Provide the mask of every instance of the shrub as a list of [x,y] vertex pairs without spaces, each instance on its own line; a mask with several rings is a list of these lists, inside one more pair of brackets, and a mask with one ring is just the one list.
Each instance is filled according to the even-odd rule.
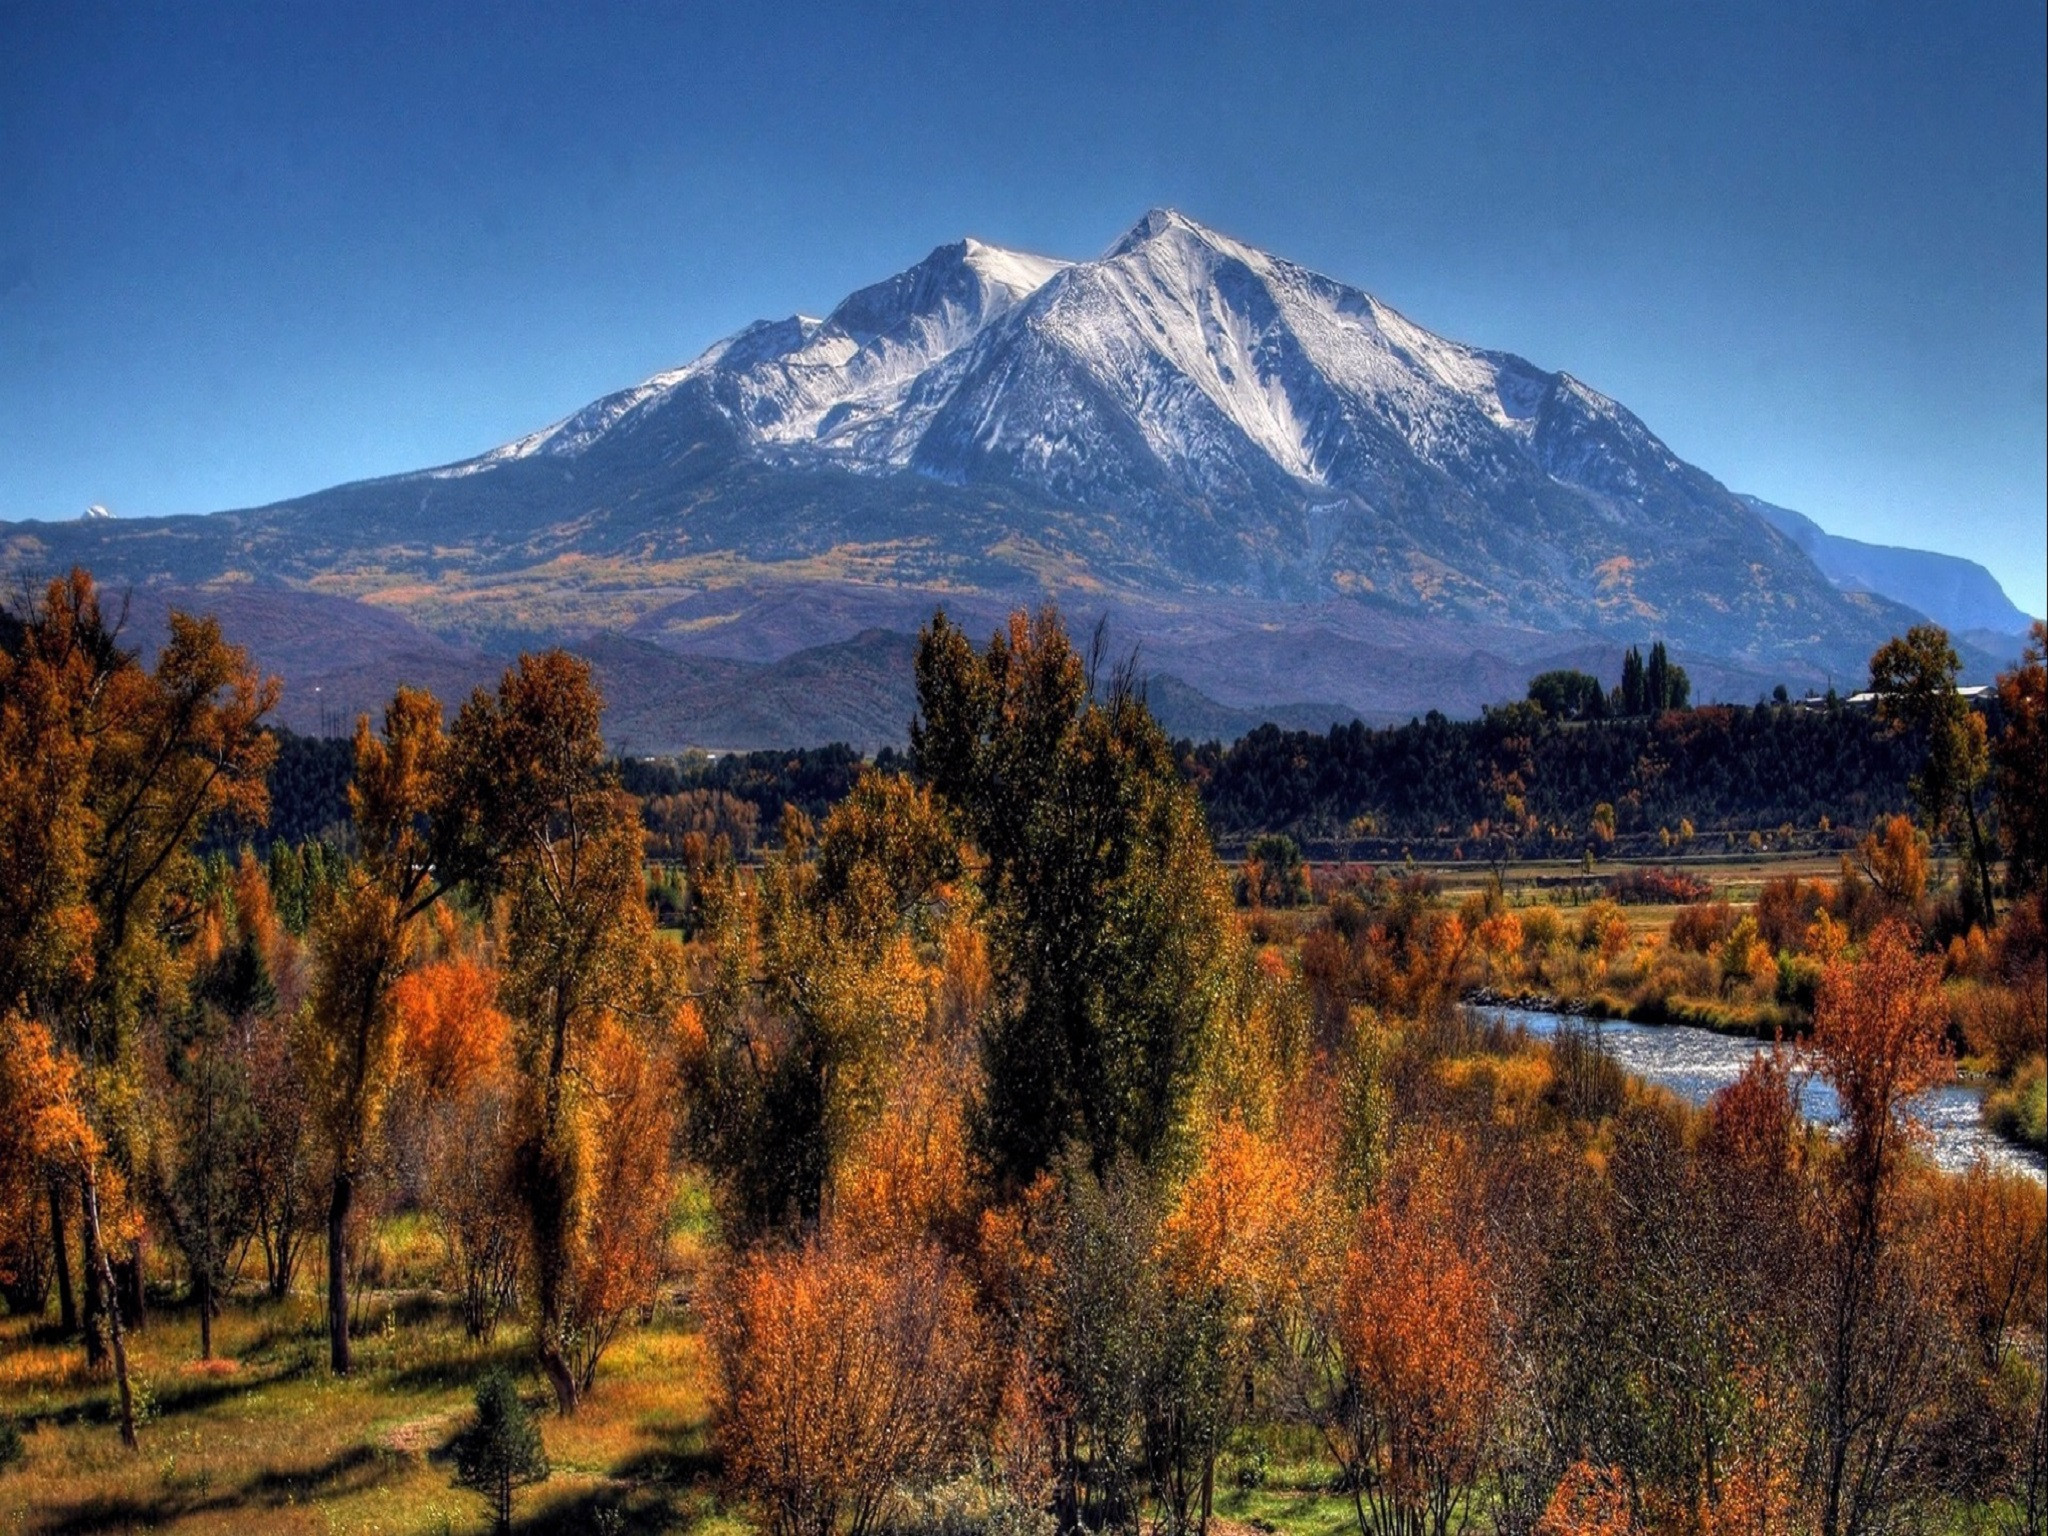
[[1823,881],[1804,881],[1793,875],[1784,875],[1767,880],[1759,891],[1755,912],[1759,933],[1774,951],[1796,951],[1802,946],[1807,931],[1827,904],[1830,893]]
[[2048,1151],[2048,1066],[2041,1057],[2036,1057],[2018,1070],[2009,1086],[1995,1090],[1987,1096],[1985,1113],[1987,1121],[1998,1134],[2041,1151]]
[[1552,1100],[1572,1118],[1596,1123],[1618,1112],[1626,1096],[1627,1074],[1606,1051],[1598,1029],[1574,1020],[1562,1023],[1550,1043],[1553,1071]]
[[1702,878],[1680,871],[1649,868],[1635,868],[1618,873],[1607,880],[1606,889],[1608,897],[1617,903],[1642,905],[1691,904],[1706,901],[1712,894],[1712,885]]
[[1966,1054],[1981,1061],[2000,1076],[2010,1075],[2017,1065],[2043,1049],[2044,1018],[2048,1018],[2048,1001],[2039,987],[2004,987],[1967,983],[1946,988],[1953,1037],[1959,1039]]
[[726,1285],[714,1331],[726,1391],[721,1435],[734,1481],[763,1500],[774,1536],[867,1536],[889,1518],[898,1496],[927,1490],[964,1462],[976,1430],[982,1398],[981,1333],[967,1286],[937,1249],[922,1246],[901,1254],[868,1254],[828,1232],[796,1249],[759,1251],[741,1264]]
[[1725,941],[1736,926],[1737,918],[1733,908],[1725,901],[1717,901],[1707,905],[1691,907],[1674,915],[1670,931],[1670,941],[1673,946],[1687,952],[1704,954]]
[[1806,955],[1781,952],[1777,959],[1778,978],[1776,995],[1779,1002],[1810,1013],[1814,1005],[1822,969],[1819,962]]
[[1581,915],[1578,930],[1578,942],[1583,949],[1597,950],[1602,959],[1612,963],[1627,946],[1629,936],[1627,922],[1615,904],[1605,899],[1590,904]]
[[1556,907],[1546,904],[1523,909],[1519,914],[1525,947],[1530,954],[1537,954],[1555,947],[1564,936],[1565,926],[1563,916]]

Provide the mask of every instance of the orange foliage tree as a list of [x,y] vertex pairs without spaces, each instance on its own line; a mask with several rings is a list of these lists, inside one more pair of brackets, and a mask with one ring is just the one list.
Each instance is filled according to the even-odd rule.
[[[452,951],[404,976],[393,990],[407,1068],[429,1123],[424,1187],[427,1204],[437,1219],[460,1282],[465,1328],[472,1338],[488,1339],[513,1298],[525,1253],[524,1226],[509,1180],[516,1131],[509,1020],[497,1005],[497,972],[479,955]],[[447,941],[457,938],[443,908]]]
[[652,1302],[670,1200],[671,1093],[657,1038],[673,1019],[672,989],[645,897],[638,803],[618,788],[599,727],[603,704],[584,661],[557,651],[521,657],[492,696],[479,691],[465,706],[451,734],[450,802],[467,821],[462,836],[493,854],[476,878],[506,892],[504,1005],[514,1021],[521,1127],[513,1175],[527,1212],[536,1309],[535,1347],[561,1413],[572,1413],[594,1378],[598,1359],[627,1311]]
[[[1213,1506],[1215,1459],[1234,1416],[1251,1394],[1255,1368],[1284,1341],[1295,1273],[1313,1243],[1313,1196],[1307,1171],[1278,1137],[1259,1135],[1233,1120],[1224,1120],[1206,1138],[1201,1157],[1161,1221],[1157,1244],[1169,1309],[1208,1325],[1187,1330],[1189,1343],[1211,1356],[1190,1373],[1216,1385],[1212,1394],[1176,1393],[1193,1400],[1170,1405],[1154,1476],[1166,1495],[1175,1528],[1206,1530]],[[1199,1477],[1199,1509],[1190,1520],[1190,1473]]]
[[356,1189],[399,1064],[399,1015],[392,994],[418,952],[417,920],[468,874],[453,838],[463,819],[450,803],[446,763],[448,747],[439,704],[430,694],[401,688],[387,708],[381,736],[372,732],[367,716],[358,720],[355,738],[355,776],[349,792],[359,854],[312,931],[313,981],[299,1051],[330,1173],[327,1219],[327,1297],[331,1369],[345,1375],[351,1367],[347,1289],[347,1232]]
[[[224,642],[218,624],[173,611],[167,640],[149,669],[120,644],[120,621],[108,622],[90,574],[78,569],[54,582],[19,617],[18,640],[0,651],[0,1010],[40,1020],[77,1066],[75,1101],[93,1134],[70,1139],[71,1175],[79,1189],[87,1279],[89,1355],[102,1358],[99,1328],[105,1328],[121,1390],[123,1439],[135,1443],[124,1350],[105,1221],[113,1206],[109,1162],[126,1163],[125,1129],[113,1112],[136,1078],[135,1022],[144,998],[175,993],[182,980],[170,958],[171,901],[197,837],[219,815],[259,821],[268,809],[265,775],[275,749],[261,722],[277,700],[278,683],[259,678],[241,650]],[[125,1270],[140,1300],[141,1226],[135,1225]]]
[[1998,677],[1998,694],[2006,725],[1991,750],[2001,836],[2007,852],[2007,879],[2015,893],[2039,893],[2048,874],[2048,807],[2044,807],[2043,785],[2048,782],[2048,666],[2044,666],[2044,651],[2048,651],[2048,624],[2035,620],[2019,664]]
[[1927,890],[1929,843],[1906,816],[1892,816],[1860,842],[1858,854],[1861,871],[1881,897],[1886,907],[1895,914],[1915,913]]
[[1837,958],[1823,974],[1816,1001],[1814,1029],[1805,1050],[1840,1101],[1844,1131],[1818,1211],[1826,1270],[1821,1300],[1818,1430],[1820,1442],[1819,1525],[1825,1536],[1860,1530],[1873,1512],[1887,1506],[1889,1468],[1929,1390],[1932,1353],[1915,1263],[1926,1251],[1909,1240],[1910,1204],[1902,1197],[1903,1156],[1919,1132],[1907,1109],[1909,1099],[1951,1075],[1939,957],[1917,954],[1905,924],[1891,918],[1874,930],[1860,956]]
[[1494,1432],[1502,1391],[1502,1327],[1494,1267],[1472,1228],[1457,1212],[1452,1185],[1470,1176],[1468,1161],[1454,1147],[1431,1150],[1395,1193],[1367,1208],[1345,1263],[1337,1339],[1354,1388],[1349,1412],[1330,1442],[1346,1468],[1361,1536],[1446,1536],[1465,1488],[1476,1480]]
[[1617,1466],[1598,1467],[1582,1460],[1572,1463],[1558,1484],[1535,1527],[1535,1536],[1628,1536],[1636,1530],[1624,1470]]
[[991,1408],[981,1329],[967,1284],[935,1247],[922,1246],[891,1253],[862,1252],[827,1232],[796,1248],[764,1247],[738,1262],[725,1281],[714,1330],[725,1391],[720,1437],[734,1481],[762,1501],[774,1536],[869,1536],[886,1520],[899,1493],[927,1487],[963,1462]]

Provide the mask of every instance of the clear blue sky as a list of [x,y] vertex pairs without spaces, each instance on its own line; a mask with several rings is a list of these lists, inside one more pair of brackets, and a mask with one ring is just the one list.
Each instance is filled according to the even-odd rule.
[[1096,254],[1150,205],[1164,204],[1369,289],[1432,329],[1571,371],[1637,409],[1677,450],[1732,485],[1807,512],[1834,532],[1967,553],[1988,563],[2023,608],[2045,611],[2044,356],[2044,9],[2039,0],[1908,5],[1158,5],[839,7],[592,5],[22,5],[0,0],[0,517],[218,510],[464,456],[540,426],[600,393],[681,360],[753,317],[811,311],[963,234],[1072,257]]

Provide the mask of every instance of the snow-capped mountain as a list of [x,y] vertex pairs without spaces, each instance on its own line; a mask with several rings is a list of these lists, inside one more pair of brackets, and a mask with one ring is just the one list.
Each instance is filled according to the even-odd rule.
[[1726,676],[1730,690],[1854,675],[1877,644],[1916,616],[1877,592],[1839,588],[1754,506],[1679,458],[1627,409],[1569,375],[1433,334],[1368,294],[1164,210],[1153,210],[1094,260],[1060,261],[965,239],[845,299],[829,315],[758,322],[677,368],[600,399],[544,430],[459,463],[205,519],[133,519],[0,542],[1,565],[80,556],[113,575],[185,584],[248,579],[375,602],[446,638],[490,646],[613,629],[678,652],[761,661],[879,629],[901,633],[938,602],[987,614],[1046,597],[1115,617],[1119,633],[1232,707],[1315,700],[1378,714],[1479,703],[1444,690],[1571,654],[1594,662],[1628,644],[1668,639],[1700,677]]
[[[1437,336],[1365,293],[1217,233],[1174,211],[1152,211],[1096,261],[1060,262],[969,241],[940,248],[908,272],[853,294],[822,321],[801,316],[753,325],[685,366],[603,399],[544,431],[427,477],[462,481],[525,462],[635,484],[635,501],[658,496],[679,447],[715,433],[727,457],[754,466],[1003,491],[1043,509],[1090,512],[1115,523],[1110,577],[1121,582],[1296,601],[1347,594],[1406,610],[1562,628],[1645,630],[1755,659],[1796,645],[1827,646],[1868,627],[1793,544],[1706,475],[1683,463],[1626,409],[1570,376]],[[831,518],[835,544],[865,541]],[[793,532],[772,516],[753,531]],[[926,529],[943,546],[954,529]]]

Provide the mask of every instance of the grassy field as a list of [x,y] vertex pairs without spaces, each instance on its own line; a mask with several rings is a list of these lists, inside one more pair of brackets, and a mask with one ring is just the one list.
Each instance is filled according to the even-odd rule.
[[[1745,851],[1653,859],[1600,862],[1590,875],[1572,860],[1529,860],[1506,864],[1500,879],[1510,898],[1519,902],[1546,901],[1563,906],[1572,904],[1575,886],[1587,901],[1600,895],[1605,880],[1633,868],[1680,870],[1712,884],[1715,896],[1739,905],[1753,902],[1766,880],[1790,874],[1805,879],[1837,877],[1840,865],[1840,854],[1814,851],[1758,852]],[[1447,893],[1461,895],[1491,886],[1496,872],[1483,861],[1417,862],[1413,868],[1436,879]],[[1669,912],[1676,909],[1648,907],[1642,910]]]
[[[0,1475],[0,1530],[25,1533],[172,1532],[444,1533],[488,1530],[482,1499],[454,1485],[449,1442],[467,1419],[475,1380],[493,1363],[519,1370],[537,1407],[545,1393],[530,1371],[526,1337],[508,1328],[492,1346],[474,1346],[438,1299],[386,1293],[377,1298],[349,1380],[327,1373],[320,1298],[305,1294],[273,1306],[237,1302],[215,1326],[217,1362],[197,1363],[197,1320],[188,1313],[160,1312],[130,1346],[145,1413],[139,1454],[124,1452],[110,1417],[110,1381],[85,1373],[82,1348],[37,1335],[22,1318],[0,1319],[0,1399],[23,1426],[25,1459]],[[597,1391],[577,1418],[542,1420],[554,1476],[520,1496],[521,1529],[536,1532],[744,1530],[719,1504],[710,1447],[709,1375],[701,1335],[680,1310],[665,1308],[651,1326],[629,1330],[605,1362]]]

